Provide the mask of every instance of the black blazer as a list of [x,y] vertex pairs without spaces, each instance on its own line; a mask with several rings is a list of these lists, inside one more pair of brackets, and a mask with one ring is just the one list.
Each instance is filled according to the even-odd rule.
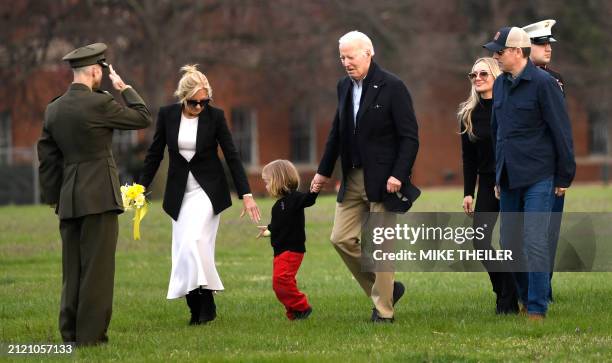
[[[404,184],[409,182],[412,168],[418,151],[418,127],[409,92],[403,82],[396,76],[380,68],[373,61],[367,75],[359,110],[357,116],[357,142],[363,170],[366,195],[370,202],[381,202],[386,191],[386,182],[392,175]],[[346,183],[345,177],[352,167],[350,160],[351,146],[352,112],[347,112],[346,105],[351,99],[352,82],[348,76],[339,81],[337,86],[338,106],[322,158],[317,173],[327,177],[331,176],[336,160],[340,155],[343,175],[341,186],[337,198],[338,202],[342,202]]]
[[163,203],[163,208],[174,220],[178,218],[186,186],[189,170],[211,200],[215,215],[232,205],[229,188],[217,150],[220,144],[226,162],[230,169],[239,198],[250,191],[247,178],[222,110],[208,105],[199,115],[198,123],[195,155],[189,162],[179,154],[178,137],[182,108],[180,102],[160,108],[157,120],[156,131],[152,143],[147,152],[144,163],[144,169],[139,180],[142,185],[148,188],[151,183],[163,157],[165,147],[168,146],[169,161],[168,174]]

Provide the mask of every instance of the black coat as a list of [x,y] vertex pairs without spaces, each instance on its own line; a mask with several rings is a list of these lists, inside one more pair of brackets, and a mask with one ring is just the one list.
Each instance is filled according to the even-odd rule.
[[[398,77],[382,69],[372,62],[367,76],[357,117],[357,144],[363,169],[366,195],[370,202],[381,202],[386,191],[386,182],[392,175],[403,183],[408,183],[418,150],[418,127],[409,91]],[[352,109],[347,109],[347,104],[351,99],[352,82],[348,76],[339,81],[337,86],[338,106],[322,158],[317,173],[327,177],[331,176],[336,160],[340,155],[343,177],[337,200],[342,203],[344,193],[347,173],[351,168],[351,135],[354,129],[353,120]]]
[[546,66],[542,66],[544,67],[539,67],[544,70],[548,73],[554,78],[556,79],[563,93],[563,94],[565,98],[566,94],[565,83],[561,74],[553,70]]
[[315,204],[318,193],[304,193],[297,191],[293,191],[278,199],[272,207],[271,216],[271,222],[267,227],[271,234],[271,242],[274,252],[274,257],[285,251],[290,251],[300,253],[305,253],[305,247],[306,236],[305,227],[305,216],[304,209]]
[[215,215],[232,205],[229,188],[221,162],[218,156],[218,146],[221,146],[226,162],[229,167],[239,198],[250,191],[247,178],[222,110],[208,105],[199,115],[198,123],[195,156],[188,162],[179,152],[178,137],[182,108],[181,104],[177,103],[160,108],[154,138],[145,158],[144,169],[140,178],[140,184],[148,188],[151,183],[163,157],[165,147],[168,146],[169,161],[168,174],[163,203],[163,208],[174,220],[178,219],[186,186],[189,170],[211,200]]

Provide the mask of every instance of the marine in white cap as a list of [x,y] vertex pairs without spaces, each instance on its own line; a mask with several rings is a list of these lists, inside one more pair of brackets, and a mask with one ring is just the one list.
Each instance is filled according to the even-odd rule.
[[552,27],[556,24],[556,20],[550,19],[546,19],[523,27],[529,36],[531,41],[531,51],[530,58],[535,65],[543,69],[553,76],[557,81],[565,95],[564,82],[562,76],[557,72],[549,68],[549,63],[551,62],[552,52],[552,43],[556,42],[556,39],[552,35]]
[[[552,52],[552,48],[551,43],[556,42],[552,35],[552,28],[555,24],[557,20],[549,19],[531,24],[523,27],[531,39],[532,47],[530,56],[533,63],[547,72],[556,79],[565,97],[565,90],[563,78],[560,73],[550,69],[549,64],[551,60]],[[556,247],[558,243],[558,239],[562,214],[564,207],[564,200],[565,196],[555,196],[552,212],[553,212],[549,234],[551,237],[551,242],[550,244],[553,248],[553,256],[556,252]],[[549,301],[553,301],[552,283],[548,297]],[[551,270],[550,275],[550,281],[552,281],[553,272]],[[554,258],[552,262],[554,265]]]

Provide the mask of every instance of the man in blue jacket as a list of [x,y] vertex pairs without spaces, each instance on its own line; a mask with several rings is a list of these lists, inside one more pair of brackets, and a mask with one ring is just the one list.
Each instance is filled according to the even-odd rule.
[[548,236],[552,208],[555,195],[561,196],[570,185],[575,175],[575,164],[570,124],[562,91],[557,82],[551,75],[535,66],[529,59],[531,42],[527,33],[519,27],[506,27],[499,30],[492,41],[483,46],[492,52],[504,73],[495,80],[493,92],[492,131],[496,157],[496,191],[500,198],[501,222],[501,243],[504,248],[521,245],[522,256],[517,256],[523,263],[514,274],[523,308],[531,320],[543,320],[547,311],[550,282],[549,278],[551,245]]

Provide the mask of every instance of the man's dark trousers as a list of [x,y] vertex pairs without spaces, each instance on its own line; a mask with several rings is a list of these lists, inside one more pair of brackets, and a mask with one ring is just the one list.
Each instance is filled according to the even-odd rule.
[[116,243],[118,235],[118,214],[114,211],[83,216],[78,218],[64,219],[60,221],[60,231],[62,239],[62,254],[63,282],[59,321],[60,331],[64,342],[74,342],[78,345],[86,345],[108,341],[106,334],[111,318],[114,280]]
[[551,258],[550,281],[551,286],[548,298],[549,302],[553,302],[552,283],[552,279],[553,275],[555,258],[559,239],[561,226],[565,195],[561,196],[556,196],[554,202],[552,210],[552,218],[550,227],[549,236],[551,243]]

